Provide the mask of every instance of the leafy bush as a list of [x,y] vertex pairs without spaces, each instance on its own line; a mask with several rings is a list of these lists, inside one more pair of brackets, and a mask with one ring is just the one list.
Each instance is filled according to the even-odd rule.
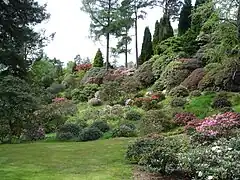
[[158,148],[148,154],[147,154],[141,159],[140,164],[141,165],[145,166],[146,169],[150,171],[160,173],[162,174],[171,173],[176,169],[178,165],[178,161],[176,153],[170,148],[168,147],[158,147]]
[[66,141],[73,140],[75,138],[73,134],[70,132],[60,132],[62,133],[58,133],[56,137],[57,140],[62,141]]
[[161,77],[159,80],[158,78],[152,86],[151,89],[153,91],[160,91],[164,90],[165,86],[164,87],[164,83],[161,79]]
[[156,133],[160,133],[168,130],[172,128],[173,126],[173,122],[171,122],[170,118],[165,115],[162,111],[158,110],[151,110],[147,112],[146,112],[142,119],[141,128],[141,133],[145,135],[147,134]]
[[99,129],[94,127],[92,127],[88,128],[82,129],[84,130],[80,133],[79,138],[80,141],[90,141],[99,139],[103,134],[102,133]]
[[182,170],[192,175],[192,178],[201,180],[210,179],[225,179],[232,180],[240,178],[240,153],[239,146],[240,148],[239,139],[234,137],[228,140],[226,139],[221,139],[214,143],[208,146],[200,146],[193,149],[185,153],[179,154],[179,158]]
[[181,97],[185,97],[189,95],[189,92],[187,88],[181,85],[179,86],[178,86],[172,89],[169,94],[170,96]]
[[43,128],[37,124],[31,124],[26,128],[25,129],[23,135],[24,136],[24,140],[28,141],[32,141],[41,140],[45,138],[45,132]]
[[195,69],[181,84],[182,85],[188,89],[191,90],[196,90],[200,81],[202,80],[205,74],[204,69],[202,68],[197,68],[199,69]]
[[102,104],[101,100],[96,98],[93,98],[89,100],[88,103],[93,106],[98,106],[102,105]]
[[139,163],[139,162],[144,155],[149,153],[153,151],[152,150],[156,148],[159,143],[157,142],[162,140],[162,138],[158,136],[157,136],[154,138],[149,137],[141,138],[137,140],[133,143],[129,145],[126,154],[126,159],[130,161],[131,163],[135,164]]
[[166,55],[158,56],[160,55],[154,55],[156,56],[152,58],[156,58],[156,59],[153,64],[152,66],[152,70],[154,75],[156,79],[160,78],[160,76],[162,73],[164,69],[173,59],[170,58]]
[[69,140],[70,140],[78,137],[81,131],[82,130],[80,126],[76,124],[72,124],[68,123],[70,124],[65,124],[60,127],[57,132],[56,137],[59,140],[64,140],[62,141]]
[[152,66],[153,62],[149,60],[150,61],[147,61],[140,66],[134,74],[134,77],[140,82],[143,87],[147,87],[154,83],[154,74],[152,72]]
[[110,128],[108,124],[106,123],[108,122],[102,121],[95,121],[90,127],[94,128],[98,128],[100,131],[104,133],[110,130]]
[[109,82],[102,85],[100,89],[100,96],[102,100],[107,102],[111,105],[116,104],[119,99],[123,94],[122,89],[119,83],[114,81],[110,82]]
[[40,109],[34,112],[34,117],[38,122],[42,122],[43,123],[45,132],[48,133],[56,132],[57,129],[66,122],[67,118],[67,116],[75,114],[77,110],[76,106],[72,101],[68,100],[63,100],[65,101],[55,102],[44,106]]
[[65,88],[66,87],[62,84],[58,84],[54,83],[49,87],[46,89],[53,94],[58,94],[58,93],[63,91]]
[[201,96],[201,91],[197,90],[193,90],[195,91],[190,92],[189,96],[190,94],[190,97],[196,97]]
[[91,83],[94,78],[99,80],[97,81],[100,82],[95,84],[101,84],[102,82],[102,80],[106,72],[106,69],[104,68],[98,67],[94,67],[92,68],[88,71],[87,72],[84,77],[83,77],[81,82],[84,84],[87,83]]
[[113,131],[113,135],[111,136],[116,137],[133,137],[137,136],[136,130],[135,129],[136,127],[131,124],[121,124],[119,128],[115,128]]
[[10,133],[10,128],[7,124],[1,123],[0,126],[0,143],[2,143],[6,141],[7,139],[8,141],[8,137]]
[[185,105],[187,101],[186,100],[185,98],[179,97],[175,97],[171,102],[171,106],[174,107],[181,107]]
[[183,63],[179,61],[172,61],[172,62],[168,64],[161,75],[161,77],[160,78],[166,89],[169,90],[179,85],[180,85],[181,82],[185,80],[184,79],[188,77],[191,72],[191,70],[183,68]]
[[143,115],[139,112],[135,110],[130,110],[126,112],[125,115],[126,120],[135,121],[141,120],[142,116]]
[[72,98],[73,100],[83,102],[88,101],[89,98],[93,98],[95,93],[96,92],[100,89],[99,88],[97,84],[89,84],[85,85],[82,89],[78,89],[78,88],[73,90],[72,93]]
[[187,125],[189,121],[192,121],[197,119],[197,118],[194,114],[186,112],[187,113],[177,113],[174,118],[174,122],[179,125]]

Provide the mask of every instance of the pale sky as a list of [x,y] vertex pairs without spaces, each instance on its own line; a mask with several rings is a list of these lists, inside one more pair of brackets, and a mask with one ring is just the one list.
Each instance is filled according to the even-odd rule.
[[[89,34],[89,29],[90,19],[88,15],[80,10],[81,4],[81,0],[37,0],[41,3],[47,2],[48,6],[47,7],[48,12],[52,15],[49,21],[41,25],[41,27],[45,28],[49,34],[56,32],[55,38],[45,49],[45,51],[50,58],[54,58],[55,57],[65,63],[71,60],[73,60],[76,55],[79,54],[83,57],[88,57],[91,59],[93,59],[98,48],[102,50],[103,55],[105,55],[105,46],[106,42],[104,38],[101,43],[95,43],[90,39],[88,38]],[[145,20],[139,20],[139,26],[138,30],[139,38],[138,37],[139,45],[139,53],[140,55],[144,30],[146,26],[149,26],[152,34],[154,30],[155,22],[161,18],[162,14],[160,8],[155,8],[147,11],[147,16]],[[135,57],[134,40],[131,45],[132,47],[132,52],[129,56],[129,61],[135,61]],[[124,64],[124,58],[123,56],[118,59],[118,64]],[[177,28],[177,22],[172,23],[174,29]],[[113,46],[116,41],[112,40],[109,44]],[[114,60],[110,57],[110,61]]]

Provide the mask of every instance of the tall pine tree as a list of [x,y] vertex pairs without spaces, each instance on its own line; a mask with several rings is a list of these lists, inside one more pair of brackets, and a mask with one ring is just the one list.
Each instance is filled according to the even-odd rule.
[[104,63],[103,62],[103,58],[102,53],[100,49],[99,48],[95,56],[93,64],[93,67],[103,67]]
[[185,0],[184,3],[184,4],[181,10],[180,15],[178,27],[178,35],[180,36],[184,34],[185,34],[185,33],[191,26],[191,19],[190,14],[191,16],[192,7],[191,0]]
[[155,50],[156,47],[159,42],[159,38],[160,24],[158,20],[157,20],[155,24],[155,28],[153,38],[153,44],[152,42],[153,46],[153,50]]
[[160,20],[159,38],[159,43],[164,40],[168,39],[170,37],[174,36],[173,28],[172,28],[169,16],[168,16],[164,14],[162,18]]
[[150,59],[153,54],[152,39],[151,33],[149,27],[146,27],[144,32],[144,36],[142,46],[141,54],[138,60],[138,64],[140,65],[144,63],[145,62]]

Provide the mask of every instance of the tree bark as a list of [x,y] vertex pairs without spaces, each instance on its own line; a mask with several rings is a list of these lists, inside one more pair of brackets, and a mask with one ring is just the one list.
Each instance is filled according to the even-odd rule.
[[240,4],[239,2],[238,9],[237,22],[237,31],[238,35],[237,33],[239,44],[240,42]]
[[137,10],[135,10],[135,41],[136,55],[136,63],[137,69],[139,67],[138,58],[138,24],[137,20],[138,22]]
[[128,38],[128,31],[126,27],[126,32],[125,45],[125,67],[128,68],[128,41],[127,36]]
[[109,47],[110,35],[111,34],[107,33],[107,38],[106,36],[107,40],[107,44],[106,55],[106,68],[108,71],[109,67]]

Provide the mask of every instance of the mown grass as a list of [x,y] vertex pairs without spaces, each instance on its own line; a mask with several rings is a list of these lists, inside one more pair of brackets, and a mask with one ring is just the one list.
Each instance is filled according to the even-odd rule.
[[41,142],[26,144],[2,145],[0,147],[0,179],[3,180],[128,180],[132,179],[132,167],[125,161],[124,156],[127,146],[132,139],[122,138],[120,139],[113,139],[103,140],[81,143],[77,142],[61,143],[53,142],[51,143]]

